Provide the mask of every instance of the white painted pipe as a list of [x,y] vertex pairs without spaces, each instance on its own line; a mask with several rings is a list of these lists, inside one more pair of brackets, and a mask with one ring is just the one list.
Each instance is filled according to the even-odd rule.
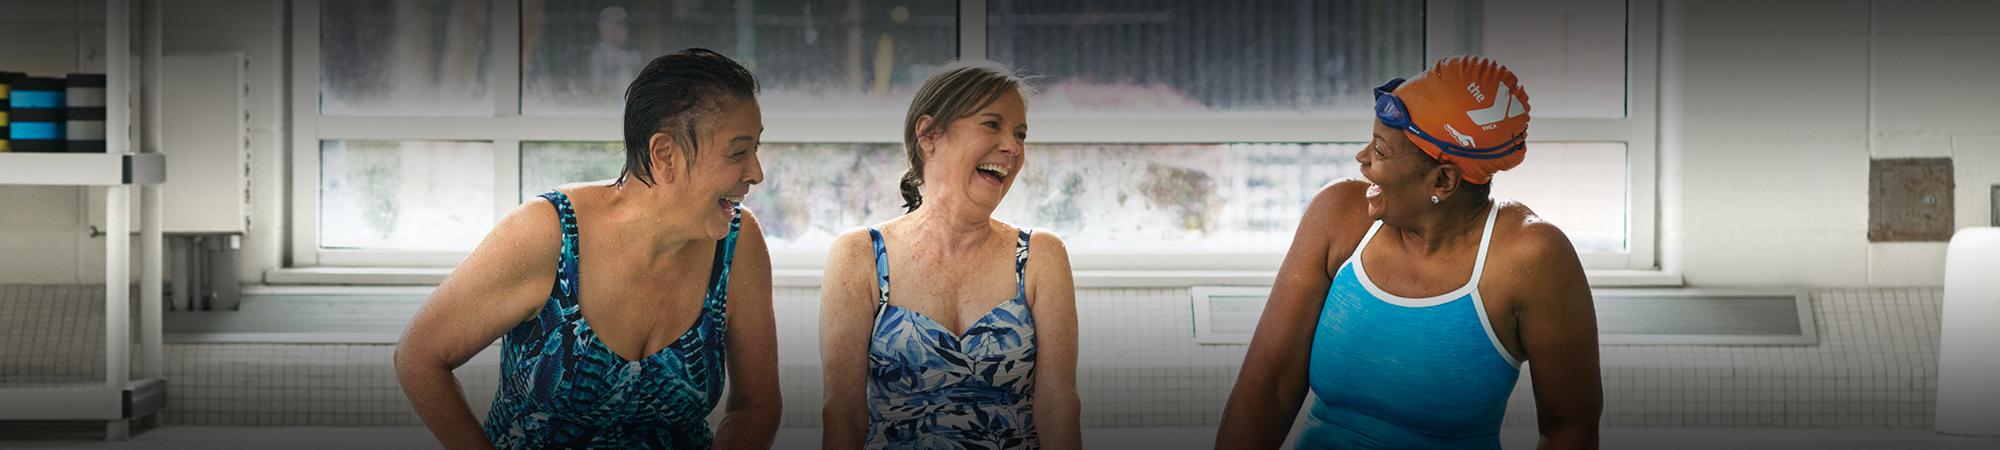
[[[130,186],[114,185],[106,188],[105,282],[106,288],[105,329],[106,361],[105,380],[109,388],[122,390],[129,381],[130,337],[132,322],[130,316]],[[106,0],[106,125],[106,151],[112,154],[129,153],[131,149],[129,131],[130,35],[129,0]]]
[[[141,187],[141,222],[140,343],[141,361],[140,376],[148,378],[163,377],[163,301],[162,296],[164,276],[163,259],[163,223],[162,184],[149,184]],[[160,153],[162,108],[161,101],[163,0],[145,0],[144,45],[141,63],[142,77],[141,152]]]
[[109,388],[122,390],[129,381],[130,344],[132,323],[130,311],[130,210],[131,186],[113,185],[105,188],[106,201],[105,268],[105,330],[106,360],[105,381]]
[[1945,283],[1939,351],[1935,428],[1940,433],[1983,436],[2000,436],[2000,346],[1995,345],[2000,342],[2000,228],[1981,227],[1962,229],[1955,234],[1948,246],[1945,269]]

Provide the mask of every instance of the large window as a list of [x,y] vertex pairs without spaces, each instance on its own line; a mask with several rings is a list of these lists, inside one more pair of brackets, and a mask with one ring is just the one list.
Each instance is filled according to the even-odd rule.
[[1024,68],[1044,77],[1045,95],[1036,102],[1034,112],[1089,115],[1198,116],[1216,112],[1367,112],[1372,105],[1369,89],[1383,80],[1413,72],[1424,64],[1424,2],[1392,0],[1250,0],[1222,2],[1198,0],[1104,1],[1041,1],[995,0],[987,2],[987,58]]
[[651,57],[689,47],[702,47],[726,53],[757,73],[764,90],[760,99],[766,111],[775,114],[836,111],[872,115],[898,115],[920,82],[935,66],[956,56],[957,8],[951,1],[811,0],[700,1],[616,0],[545,0],[522,2],[520,47],[523,115],[618,116],[625,86]]
[[321,152],[321,246],[328,248],[354,249],[462,251],[471,248],[494,223],[493,180],[483,175],[491,172],[495,155],[488,142],[405,141],[348,141],[324,140]]
[[485,116],[492,112],[494,101],[489,75],[492,27],[491,6],[486,0],[422,1],[336,1],[322,3],[320,61],[320,111],[327,115],[410,116]]
[[745,63],[760,78],[767,129],[762,157],[767,177],[745,203],[761,217],[780,268],[814,269],[835,233],[902,213],[896,181],[905,169],[900,140],[901,117],[915,88],[932,69],[955,58],[987,58],[1018,66],[1041,91],[1030,100],[1029,162],[996,216],[1065,234],[1080,269],[1183,268],[1274,269],[1308,199],[1327,182],[1359,175],[1352,157],[1370,132],[1368,89],[1391,77],[1412,75],[1436,58],[1459,53],[1488,54],[1519,73],[1535,107],[1528,161],[1495,179],[1495,196],[1521,200],[1566,230],[1591,269],[1654,268],[1654,117],[1657,4],[1540,0],[1519,2],[1363,0],[987,0],[983,1],[801,0],[670,1],[654,0],[305,0],[295,11],[295,102],[293,262],[301,266],[433,266],[454,264],[513,205],[560,184],[615,177],[623,161],[618,122],[624,85],[650,57],[686,47],[708,47]]

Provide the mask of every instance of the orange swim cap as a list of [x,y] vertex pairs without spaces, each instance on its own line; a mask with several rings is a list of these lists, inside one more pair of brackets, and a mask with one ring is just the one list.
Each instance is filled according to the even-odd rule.
[[1408,112],[1408,121],[1421,131],[1421,135],[1408,129],[1403,131],[1418,147],[1438,161],[1452,164],[1462,169],[1462,178],[1470,183],[1487,184],[1495,173],[1517,167],[1525,158],[1525,133],[1530,120],[1528,97],[1519,84],[1516,75],[1495,61],[1478,56],[1462,55],[1439,60],[1428,70],[1416,75],[1393,90],[1393,96],[1400,98]]

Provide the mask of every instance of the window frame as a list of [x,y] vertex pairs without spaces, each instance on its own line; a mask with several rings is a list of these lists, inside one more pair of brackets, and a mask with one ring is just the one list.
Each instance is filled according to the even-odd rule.
[[[518,205],[522,141],[620,141],[620,122],[607,118],[522,116],[521,111],[521,0],[491,0],[491,44],[487,75],[495,101],[491,117],[328,116],[320,113],[320,11],[323,0],[293,0],[290,18],[291,147],[288,267],[445,268],[454,266],[470,252],[340,249],[320,248],[321,140],[458,140],[491,142],[496,155],[494,173],[495,222]],[[1533,126],[1537,141],[1624,143],[1626,150],[1627,251],[1589,252],[1578,255],[1591,271],[1658,271],[1658,175],[1660,40],[1661,7],[1659,0],[1627,0],[1626,113],[1623,118],[1537,118]],[[1270,113],[1216,113],[1200,117],[1127,115],[1117,117],[1041,114],[1035,125],[1035,144],[1312,143],[1367,142],[1373,119],[1364,113]],[[1113,273],[1215,270],[1241,274],[1276,270],[1283,252],[1178,252],[1163,248],[1159,251],[1072,254],[1072,265],[1076,270]],[[767,114],[765,143],[900,143],[900,118],[889,115],[877,117],[837,117]],[[1425,61],[1479,50],[1479,0],[1429,0],[1425,7]],[[968,59],[986,57],[987,0],[959,0],[959,56]],[[817,272],[823,264],[825,252],[772,252],[774,269]]]

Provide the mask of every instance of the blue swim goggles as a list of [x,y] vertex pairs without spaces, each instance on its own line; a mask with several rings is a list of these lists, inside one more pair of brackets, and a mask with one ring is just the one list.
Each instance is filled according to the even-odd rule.
[[1374,89],[1375,106],[1374,111],[1377,119],[1385,125],[1403,130],[1434,145],[1445,153],[1460,157],[1474,159],[1497,159],[1507,156],[1524,147],[1525,133],[1518,134],[1507,141],[1493,147],[1479,148],[1465,146],[1435,137],[1416,126],[1413,122],[1403,101],[1392,93],[1398,87],[1406,81],[1401,78],[1396,78]]

